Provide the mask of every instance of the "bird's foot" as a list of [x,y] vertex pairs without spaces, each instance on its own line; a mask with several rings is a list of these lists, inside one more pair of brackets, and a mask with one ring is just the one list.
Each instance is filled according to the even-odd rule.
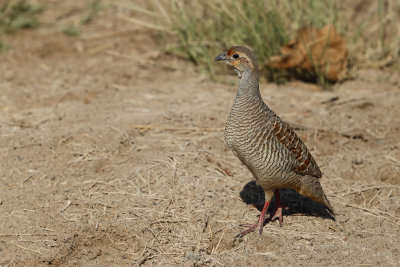
[[259,228],[259,232],[261,236],[263,229],[263,227],[264,223],[260,224],[259,220],[257,223],[253,224],[242,224],[239,226],[243,227],[245,227],[249,228],[244,231],[243,231],[234,237],[237,238],[241,238],[246,235],[254,231],[258,228]]
[[247,234],[252,232],[259,228],[259,234],[261,235],[262,233],[264,224],[267,219],[265,219],[265,215],[267,210],[270,203],[270,201],[266,201],[264,204],[264,206],[257,223],[250,225],[240,225],[243,226],[248,227],[248,229],[238,234],[235,238],[241,238]]
[[276,205],[276,211],[272,218],[271,217],[271,221],[275,220],[277,218],[279,219],[279,223],[281,227],[282,225],[283,220],[282,215],[282,210],[280,198],[280,193],[279,189],[275,189]]
[[274,219],[278,218],[280,226],[282,226],[283,220],[282,211],[282,207],[278,207],[275,213],[271,219],[271,221],[276,220]]

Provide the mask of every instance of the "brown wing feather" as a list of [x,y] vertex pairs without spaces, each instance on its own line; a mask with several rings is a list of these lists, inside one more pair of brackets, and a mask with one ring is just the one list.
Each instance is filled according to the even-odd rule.
[[276,116],[276,120],[274,120],[273,128],[273,132],[276,138],[289,150],[296,160],[296,165],[293,169],[293,171],[299,174],[304,175],[309,175],[320,178],[322,175],[320,170],[317,164],[308,150],[306,146],[297,135],[290,127],[289,125],[284,122]]

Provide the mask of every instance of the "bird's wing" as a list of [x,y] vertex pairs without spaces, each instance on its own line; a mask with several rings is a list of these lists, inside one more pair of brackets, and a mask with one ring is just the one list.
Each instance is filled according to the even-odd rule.
[[274,119],[272,124],[273,128],[272,132],[276,139],[291,153],[294,158],[296,162],[292,170],[293,171],[301,175],[310,175],[316,177],[321,178],[322,176],[321,172],[317,164],[305,145],[297,135],[290,127],[288,124],[281,120],[278,116],[274,114]]

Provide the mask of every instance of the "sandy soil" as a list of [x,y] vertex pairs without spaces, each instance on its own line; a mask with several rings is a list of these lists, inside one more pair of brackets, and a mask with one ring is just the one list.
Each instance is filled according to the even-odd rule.
[[213,82],[186,62],[159,53],[149,31],[116,18],[114,9],[104,10],[102,15],[84,28],[85,34],[80,38],[69,37],[60,33],[61,26],[74,19],[82,6],[51,1],[42,17],[44,24],[41,28],[7,37],[6,41],[13,49],[0,55],[0,266],[39,266],[43,265],[78,266],[176,265],[192,266],[275,265],[339,266],[372,265],[399,265],[400,255],[400,79],[399,71],[360,70],[356,79],[337,85],[330,91],[313,90],[311,86],[299,82],[280,85],[261,83],[262,96],[269,106],[297,129],[297,133],[306,143],[323,172],[322,185],[337,213],[336,221],[329,219],[321,206],[289,190],[281,190],[285,207],[283,228],[275,221],[265,225],[263,236],[253,233],[234,241],[234,236],[241,231],[240,224],[255,221],[259,213],[254,206],[243,203],[239,195],[244,186],[252,180],[251,174],[227,148],[224,142],[223,130],[236,90],[236,76],[225,76],[226,84]]

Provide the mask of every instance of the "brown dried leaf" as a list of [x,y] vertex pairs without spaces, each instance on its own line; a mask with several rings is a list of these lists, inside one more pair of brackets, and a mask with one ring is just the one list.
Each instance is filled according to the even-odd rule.
[[325,25],[322,29],[318,29],[311,26],[301,28],[297,32],[296,39],[281,47],[281,55],[273,56],[267,64],[270,67],[280,69],[298,68],[313,73],[319,72],[326,78],[330,80],[335,81],[342,79],[344,77],[346,69],[347,51],[345,38],[339,35],[333,25]]

